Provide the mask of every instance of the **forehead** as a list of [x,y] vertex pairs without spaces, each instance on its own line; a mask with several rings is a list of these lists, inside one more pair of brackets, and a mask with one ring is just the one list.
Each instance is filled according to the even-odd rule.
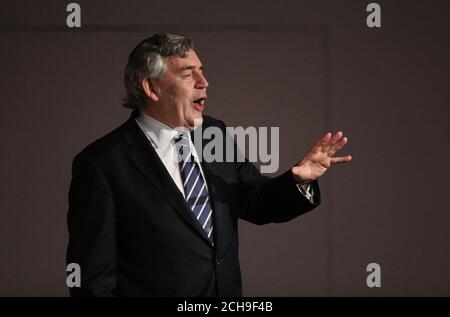
[[166,60],[169,67],[173,70],[177,70],[182,69],[186,67],[199,67],[203,66],[195,51],[194,50],[190,50],[185,57],[181,57],[175,56],[166,57]]

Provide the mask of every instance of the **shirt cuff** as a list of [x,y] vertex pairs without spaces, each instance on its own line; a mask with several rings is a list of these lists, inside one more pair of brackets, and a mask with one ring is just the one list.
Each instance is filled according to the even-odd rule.
[[312,204],[314,203],[313,196],[314,194],[313,189],[310,183],[309,182],[305,184],[296,184],[296,185],[298,189]]

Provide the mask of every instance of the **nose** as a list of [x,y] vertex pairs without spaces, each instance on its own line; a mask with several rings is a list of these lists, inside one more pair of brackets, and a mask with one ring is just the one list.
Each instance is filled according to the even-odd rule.
[[203,74],[204,73],[199,72],[197,77],[196,84],[196,88],[201,89],[209,87],[209,84],[206,78]]

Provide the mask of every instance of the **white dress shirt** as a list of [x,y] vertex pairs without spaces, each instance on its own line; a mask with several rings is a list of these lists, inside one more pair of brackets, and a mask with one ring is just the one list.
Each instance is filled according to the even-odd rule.
[[[157,120],[141,111],[139,115],[135,119],[136,122],[147,137],[166,168],[170,175],[182,194],[185,196],[184,189],[178,162],[178,156],[175,144],[174,139],[180,132]],[[313,192],[311,187],[308,183],[303,185],[297,185],[297,187],[302,194],[313,204]],[[188,137],[190,149],[196,161],[199,162],[197,153],[191,139],[190,133],[186,133],[187,137]],[[198,164],[203,178],[207,187],[207,183],[202,168],[201,164]]]
[[[178,162],[178,154],[174,139],[180,132],[144,113],[140,111],[140,115],[134,119],[147,137],[169,173],[175,183],[182,194],[185,196],[183,183]],[[191,139],[190,133],[185,133],[189,141],[190,150],[197,162],[199,162],[197,153]],[[206,180],[200,163],[199,163],[200,171],[204,180]],[[206,181],[205,184],[208,189]]]

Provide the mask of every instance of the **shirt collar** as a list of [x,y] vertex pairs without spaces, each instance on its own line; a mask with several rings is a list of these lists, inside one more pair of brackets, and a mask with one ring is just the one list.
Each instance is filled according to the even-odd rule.
[[[136,120],[139,125],[144,132],[150,139],[155,147],[155,148],[162,147],[169,145],[177,135],[181,132],[171,127],[152,117],[141,111],[136,119]],[[190,133],[183,132],[184,133],[190,141]]]

